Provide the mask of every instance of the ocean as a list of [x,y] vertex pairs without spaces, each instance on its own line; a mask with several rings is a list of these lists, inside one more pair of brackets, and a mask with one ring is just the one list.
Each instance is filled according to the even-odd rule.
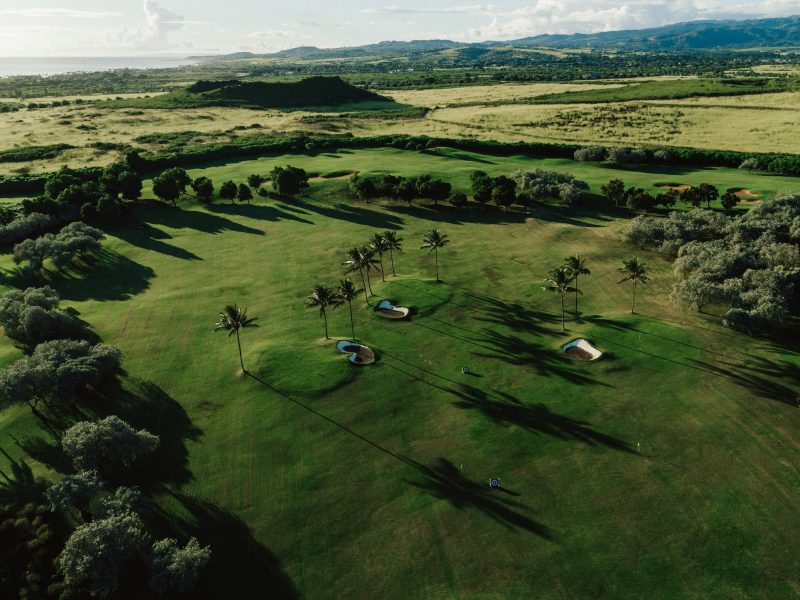
[[77,72],[88,72],[105,71],[123,68],[140,69],[169,68],[197,64],[197,60],[181,57],[170,56],[166,57],[34,57],[30,58],[8,57],[0,57],[0,78],[15,75],[40,75],[44,76]]

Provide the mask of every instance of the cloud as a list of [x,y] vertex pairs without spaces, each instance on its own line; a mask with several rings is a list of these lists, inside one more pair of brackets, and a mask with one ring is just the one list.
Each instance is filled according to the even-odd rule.
[[362,13],[373,14],[394,14],[399,15],[422,14],[490,14],[496,11],[494,5],[472,5],[468,6],[460,6],[436,8],[407,8],[395,6],[390,6],[365,9],[361,11]]
[[800,13],[800,0],[769,0],[757,3],[727,3],[711,0],[602,0],[590,4],[583,0],[537,0],[533,5],[510,11],[493,11],[490,24],[470,29],[464,37],[470,39],[508,39],[548,33],[554,34],[584,33],[653,27],[679,22],[703,19],[736,19],[787,16]]
[[143,9],[145,18],[144,41],[151,45],[164,45],[168,40],[168,35],[170,32],[180,30],[187,24],[184,17],[159,4],[154,0],[143,0]]
[[117,12],[90,11],[59,8],[13,8],[11,9],[0,9],[0,15],[7,16],[16,16],[30,18],[68,18],[91,19],[98,19],[123,16]]

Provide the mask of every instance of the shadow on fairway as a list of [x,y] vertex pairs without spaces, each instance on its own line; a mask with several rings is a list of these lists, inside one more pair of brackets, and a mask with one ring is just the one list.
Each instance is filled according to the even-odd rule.
[[440,458],[432,465],[428,466],[411,461],[413,465],[422,476],[421,480],[407,482],[436,498],[447,501],[455,508],[461,510],[473,508],[492,519],[511,529],[519,528],[549,540],[553,540],[553,534],[549,528],[537,522],[523,513],[528,508],[520,502],[502,497],[497,490],[492,490],[486,482],[479,483],[466,478],[448,459]]
[[186,260],[201,260],[201,258],[195,254],[182,248],[165,243],[164,240],[172,239],[172,236],[166,232],[153,226],[148,223],[140,223],[131,227],[114,231],[114,234],[121,239],[134,246],[176,258]]
[[37,478],[24,460],[16,461],[0,447],[0,453],[8,462],[8,470],[0,469],[0,502],[16,503],[35,502],[40,502],[46,487],[44,480]]
[[214,213],[219,213],[242,216],[254,219],[275,222],[283,220],[295,221],[301,223],[313,225],[314,223],[307,219],[297,216],[297,211],[282,210],[277,206],[272,206],[260,204],[235,205],[231,204],[212,204],[207,207],[207,210]]
[[298,205],[304,209],[328,218],[346,221],[379,229],[402,229],[404,221],[402,218],[364,207],[349,204],[339,203],[334,204],[313,196],[308,196],[313,202],[298,201]]
[[187,517],[160,512],[158,516],[169,535],[181,538],[196,537],[201,545],[211,545],[211,559],[203,570],[193,593],[181,597],[227,600],[272,598],[279,600],[299,598],[299,594],[292,580],[284,571],[280,560],[254,537],[248,525],[234,514],[209,502],[165,489],[180,505]]
[[89,300],[107,301],[112,300],[126,300],[148,289],[155,272],[151,268],[138,263],[120,254],[103,249],[96,257],[88,257],[72,264],[68,272],[48,271],[35,281],[31,280],[21,279],[19,287],[48,284],[58,292],[62,300],[80,301]]
[[493,206],[482,208],[457,208],[444,204],[437,205],[419,204],[397,204],[385,205],[386,210],[424,220],[446,224],[480,223],[485,224],[515,224],[524,223],[528,216],[526,212],[514,210],[509,211],[501,210]]
[[533,432],[551,436],[559,439],[579,441],[594,446],[599,445],[625,452],[632,452],[631,445],[617,438],[597,431],[591,428],[588,423],[554,413],[544,404],[527,405],[510,394],[499,392],[493,392],[498,397],[492,398],[484,390],[468,385],[460,384],[450,391],[461,398],[453,404],[458,408],[479,411],[496,423],[504,425],[514,425]]
[[[216,234],[228,231],[258,235],[264,235],[263,231],[236,222],[204,210],[189,210],[153,203],[143,214],[142,219],[149,223],[161,225],[175,229],[189,229],[205,233]],[[215,208],[212,204],[210,208]]]
[[[720,361],[716,363],[711,363],[695,360],[694,364],[713,374],[727,379],[743,387],[755,396],[779,402],[793,406],[800,406],[800,389],[797,385],[800,380],[800,367],[790,362],[782,360],[771,360],[764,358],[751,358],[741,362],[727,361]],[[793,387],[786,385],[779,380],[793,382]]]

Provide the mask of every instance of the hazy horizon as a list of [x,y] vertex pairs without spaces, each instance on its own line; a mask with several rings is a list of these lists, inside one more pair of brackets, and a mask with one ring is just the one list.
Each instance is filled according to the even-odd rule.
[[239,0],[224,5],[207,0],[4,0],[0,13],[0,58],[50,58],[147,57],[207,55],[241,52],[268,53],[299,46],[336,47],[361,45],[389,40],[446,39],[463,42],[500,41],[542,34],[586,33],[651,27],[696,20],[784,17],[800,13],[800,0],[770,0],[758,3],[733,0],[599,0],[588,6],[583,0],[501,0],[492,4],[441,3],[429,8],[422,3],[400,2],[378,5],[358,0],[341,0],[332,12],[330,5],[319,0],[296,0],[293,4]]

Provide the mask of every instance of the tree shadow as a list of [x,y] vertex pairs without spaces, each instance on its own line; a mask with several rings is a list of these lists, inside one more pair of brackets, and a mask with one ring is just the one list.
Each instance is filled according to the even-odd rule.
[[56,289],[62,299],[74,301],[96,300],[100,301],[125,300],[145,291],[149,288],[151,279],[156,275],[153,269],[138,263],[120,254],[104,249],[96,257],[73,263],[68,271],[48,271],[41,279]]
[[378,229],[402,229],[404,220],[399,217],[363,207],[342,203],[333,204],[311,195],[307,196],[314,202],[307,202],[303,201],[300,205],[311,213],[315,213],[328,218],[341,220]]
[[203,260],[199,256],[185,249],[165,243],[163,240],[173,239],[170,235],[164,231],[153,226],[148,223],[141,222],[137,226],[120,229],[114,232],[116,236],[130,244],[137,247],[185,260]]
[[211,545],[211,559],[203,570],[194,591],[184,597],[202,598],[226,600],[230,599],[261,598],[290,599],[299,598],[299,593],[290,577],[286,574],[279,559],[256,539],[247,524],[234,514],[215,505],[187,495],[167,490],[180,504],[189,516],[185,517],[160,512],[159,517],[168,534],[180,538],[196,537],[202,545]]
[[528,508],[521,502],[500,496],[498,492],[489,487],[488,483],[478,483],[466,478],[448,459],[440,458],[433,465],[428,466],[412,461],[413,465],[423,478],[419,480],[406,482],[438,499],[445,500],[458,510],[473,508],[510,529],[522,529],[548,540],[553,540],[553,535],[550,529],[524,514]]
[[[783,403],[792,406],[800,406],[800,389],[797,385],[800,380],[800,366],[784,360],[771,360],[764,358],[750,358],[742,362],[722,361],[711,363],[698,360],[692,362],[710,373],[727,379],[745,388],[755,396]],[[793,382],[793,387],[783,384],[780,380]]]
[[38,435],[21,438],[11,437],[20,449],[21,449],[29,456],[46,467],[57,472],[67,474],[73,472],[73,466],[71,461],[63,451],[57,437],[50,436],[50,440]]
[[498,209],[492,205],[480,208],[457,208],[446,205],[425,204],[418,201],[416,204],[389,204],[384,207],[388,210],[424,220],[456,225],[467,223],[494,224],[516,224],[523,223],[527,218],[527,213],[523,211],[511,210],[507,211]]
[[514,425],[531,432],[547,435],[560,439],[579,441],[592,446],[602,445],[615,450],[631,453],[632,449],[629,444],[617,438],[592,429],[588,423],[554,413],[545,404],[527,405],[512,395],[502,392],[495,392],[497,397],[493,398],[482,390],[473,386],[459,384],[456,388],[449,390],[460,398],[453,405],[461,409],[478,411],[496,423],[504,425]]
[[23,460],[15,460],[0,446],[0,452],[7,460],[9,465],[7,470],[0,469],[0,501],[15,504],[22,504],[28,502],[40,502],[46,485],[44,481],[36,477],[27,463]]
[[262,230],[247,226],[211,213],[206,210],[185,210],[175,207],[154,203],[148,209],[144,215],[146,222],[177,229],[189,229],[212,234],[218,234],[227,231],[231,231],[256,235],[265,235]]
[[247,217],[253,219],[274,222],[282,220],[289,220],[306,224],[313,225],[314,223],[307,219],[297,216],[296,211],[281,210],[277,206],[272,206],[260,204],[232,205],[218,204],[214,204],[207,207],[207,210],[214,213],[220,213]]
[[145,489],[152,489],[154,484],[168,483],[178,485],[188,483],[194,479],[188,467],[188,442],[199,441],[203,431],[193,424],[183,407],[154,383],[135,378],[127,378],[123,380],[115,379],[98,388],[88,398],[88,404],[98,418],[115,415],[126,421],[135,429],[145,429],[159,437],[160,441],[157,451],[139,461],[122,475],[124,481],[131,482]]

